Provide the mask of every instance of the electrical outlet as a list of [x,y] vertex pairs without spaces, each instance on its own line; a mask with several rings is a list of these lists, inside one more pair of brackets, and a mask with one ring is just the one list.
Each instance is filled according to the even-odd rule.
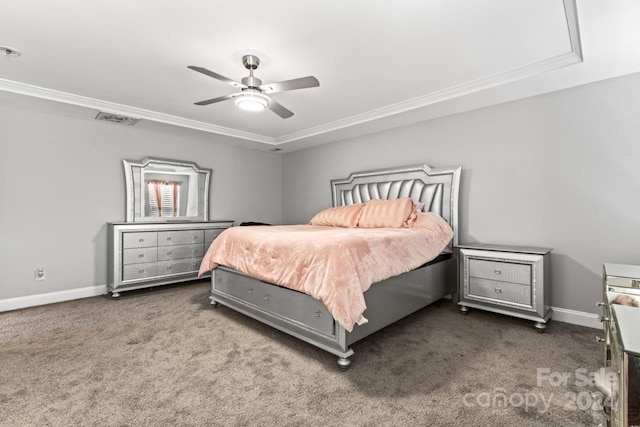
[[35,273],[35,280],[38,281],[45,280],[46,278],[46,271],[44,267],[40,268],[36,268]]

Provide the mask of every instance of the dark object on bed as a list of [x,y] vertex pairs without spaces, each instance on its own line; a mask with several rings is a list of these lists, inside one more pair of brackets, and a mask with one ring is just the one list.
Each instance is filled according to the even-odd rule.
[[[212,271],[212,292],[210,297],[212,305],[222,304],[338,356],[338,365],[345,371],[351,363],[348,359],[354,352],[349,345],[448,295],[455,295],[457,288],[457,258],[451,255],[444,255],[416,269],[373,284],[364,294],[367,310],[362,314],[369,322],[355,326],[350,333],[334,319],[322,302],[306,294],[272,284],[224,266],[220,266]],[[406,167],[353,173],[348,178],[331,180],[333,206],[342,206],[365,202],[372,199],[395,199],[410,196],[414,201],[424,203],[424,211],[437,213],[445,219],[454,231],[454,237],[445,252],[449,252],[458,241],[458,193],[461,167],[431,169],[428,165],[416,165]]]
[[243,222],[239,225],[242,226],[269,226],[273,224],[271,224],[259,222],[248,221],[250,222]]

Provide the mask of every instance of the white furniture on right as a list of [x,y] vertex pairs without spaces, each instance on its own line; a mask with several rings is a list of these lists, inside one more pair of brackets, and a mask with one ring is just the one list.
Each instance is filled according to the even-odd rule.
[[543,332],[552,313],[550,302],[550,248],[544,248],[481,244],[465,244],[456,246],[459,262],[459,302],[461,313],[466,314],[470,307],[518,317],[534,321],[536,330]]

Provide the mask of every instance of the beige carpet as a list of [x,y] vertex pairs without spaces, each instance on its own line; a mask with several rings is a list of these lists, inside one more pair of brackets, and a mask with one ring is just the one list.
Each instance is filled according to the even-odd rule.
[[[475,310],[463,317],[449,300],[437,303],[355,344],[351,368],[346,374],[338,370],[336,357],[225,308],[212,309],[208,301],[208,282],[194,283],[126,293],[117,301],[104,296],[0,314],[0,426],[276,426],[574,426],[597,425],[600,416],[590,408],[597,400],[581,374],[597,370],[602,352],[594,337],[599,331],[552,321],[545,335],[534,332],[531,322]],[[537,367],[547,371],[538,384]],[[570,377],[564,382],[553,382],[563,374]]]

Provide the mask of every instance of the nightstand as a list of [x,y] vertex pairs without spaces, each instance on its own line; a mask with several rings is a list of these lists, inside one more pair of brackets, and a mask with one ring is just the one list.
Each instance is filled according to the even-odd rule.
[[550,305],[550,248],[527,247],[485,244],[456,245],[459,262],[459,303],[461,312],[466,315],[470,307],[532,320],[538,332],[543,332],[552,313]]

